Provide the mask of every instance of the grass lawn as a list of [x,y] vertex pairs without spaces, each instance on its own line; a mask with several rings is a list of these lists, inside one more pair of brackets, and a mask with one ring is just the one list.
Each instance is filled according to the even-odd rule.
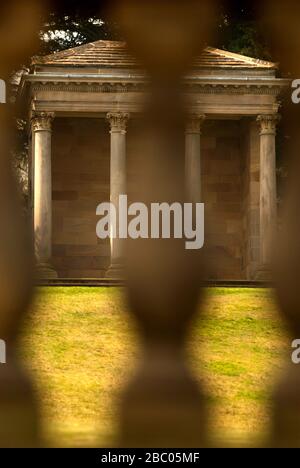
[[[106,288],[39,288],[37,292],[21,343],[21,352],[26,364],[35,378],[41,403],[44,432],[49,441],[59,446],[111,444],[117,427],[117,415],[119,392],[129,376],[139,355],[137,341],[133,325],[130,321],[122,295],[122,289]],[[264,434],[268,429],[270,418],[270,391],[274,380],[283,366],[283,355],[290,352],[290,341],[285,333],[270,291],[251,289],[220,289],[208,289],[204,315],[195,322],[189,341],[189,359],[195,375],[204,377],[205,386],[210,395],[211,427],[215,434],[221,438],[224,433],[230,437],[248,438],[256,434]]]

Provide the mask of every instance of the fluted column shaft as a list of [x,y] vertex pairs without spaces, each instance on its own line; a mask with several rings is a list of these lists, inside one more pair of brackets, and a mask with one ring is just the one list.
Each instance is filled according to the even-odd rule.
[[205,115],[191,115],[187,121],[186,130],[186,159],[185,157],[186,165],[186,188],[188,200],[194,202],[201,202],[201,154],[200,150],[201,134],[201,130],[202,124],[205,119]]
[[257,118],[260,128],[260,270],[267,275],[272,263],[273,245],[274,237],[276,229],[277,215],[276,173],[276,126],[279,119],[279,115],[261,115]]
[[[127,194],[126,179],[126,134],[127,122],[130,114],[122,112],[112,112],[107,114],[107,118],[110,124],[111,145],[110,162],[110,201],[117,209],[119,202],[119,196]],[[123,240],[118,237],[117,233],[111,232],[111,264],[107,274],[108,277],[121,277],[123,269]]]
[[42,112],[34,114],[32,121],[32,129],[34,176],[34,225],[35,247],[35,252],[39,277],[44,278],[49,278],[58,277],[51,265],[52,249],[52,184],[51,161],[51,146],[52,122],[55,114]]

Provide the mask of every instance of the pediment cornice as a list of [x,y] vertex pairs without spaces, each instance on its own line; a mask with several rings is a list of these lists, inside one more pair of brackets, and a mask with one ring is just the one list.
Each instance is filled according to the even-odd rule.
[[[49,77],[33,75],[33,76],[28,75],[26,81],[30,87],[32,92],[43,91],[83,93],[141,93],[146,92],[149,88],[149,81],[145,79],[117,80],[104,78],[79,80],[68,78]],[[228,94],[232,95],[255,94],[260,94],[277,96],[290,85],[290,80],[280,79],[275,78],[269,79],[255,79],[251,80],[235,79],[205,79],[201,78],[190,81],[187,77],[182,84],[184,93],[209,94]]]

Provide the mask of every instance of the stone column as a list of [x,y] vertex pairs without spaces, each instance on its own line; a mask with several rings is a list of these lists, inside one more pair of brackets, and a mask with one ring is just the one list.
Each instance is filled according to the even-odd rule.
[[32,119],[32,145],[33,149],[34,183],[33,193],[34,199],[34,224],[35,252],[37,264],[37,273],[39,278],[44,279],[56,278],[57,274],[51,265],[52,249],[52,185],[51,162],[51,141],[52,121],[55,114],[42,112],[40,113],[35,113]]
[[273,243],[277,222],[277,204],[276,181],[276,149],[275,145],[276,135],[276,126],[279,119],[279,115],[262,115],[258,116],[257,120],[260,126],[260,265],[257,277],[260,279],[270,279],[273,249]]
[[198,115],[194,114],[189,117],[186,127],[186,188],[188,201],[195,202],[201,202],[201,169],[200,146],[201,126],[206,117],[203,115]]
[[[126,180],[126,134],[127,122],[130,114],[121,112],[112,112],[107,114],[107,118],[110,124],[111,143],[110,166],[110,201],[117,209],[119,204],[119,195],[127,195]],[[118,233],[111,233],[111,264],[106,274],[107,277],[116,278],[122,278],[123,274],[123,240],[119,238]],[[117,221],[118,219],[118,209],[117,211]]]

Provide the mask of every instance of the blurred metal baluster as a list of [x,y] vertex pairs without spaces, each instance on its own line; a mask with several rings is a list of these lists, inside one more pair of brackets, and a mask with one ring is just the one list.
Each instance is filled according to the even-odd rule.
[[[25,312],[31,298],[32,284],[32,254],[31,243],[27,234],[14,180],[11,172],[10,157],[13,117],[11,108],[9,104],[1,104],[0,109],[0,217],[1,221],[0,238],[0,339],[6,342],[6,364],[0,364],[0,447],[20,447],[37,446],[39,437],[38,428],[38,414],[36,401],[30,380],[23,368],[16,353],[18,335],[21,329]],[[24,63],[27,58],[33,51],[39,28],[41,9],[41,2],[30,0],[28,2],[14,1],[1,7],[0,40],[0,77],[8,83],[11,73]]]
[[[277,241],[276,258],[276,286],[281,311],[290,333],[291,341],[300,338],[300,210],[300,106],[292,103],[289,97],[290,103],[286,110],[284,118],[285,134],[289,135],[289,139],[284,148],[284,158],[289,161],[289,171],[287,192],[284,202],[284,214],[282,222],[282,231]],[[272,42],[275,59],[280,60],[280,67],[283,72],[294,78],[300,78],[300,38],[299,34],[300,16],[300,2],[293,0],[274,0],[265,2],[264,20]],[[286,356],[286,363],[284,372],[274,391],[273,402],[272,429],[270,444],[277,447],[300,447],[300,368],[291,361],[292,347]]]
[[[130,308],[138,323],[143,345],[143,355],[139,366],[123,397],[121,423],[121,444],[127,446],[148,446],[159,447],[197,446],[206,445],[206,409],[203,395],[187,366],[185,352],[188,328],[197,308],[198,300],[202,296],[201,281],[205,276],[205,267],[201,250],[185,250],[184,239],[139,239],[127,241],[127,266]],[[181,79],[193,56],[203,48],[212,24],[213,2],[189,0],[185,2],[145,1],[132,0],[119,3],[116,14],[132,52],[136,55],[152,78],[152,91],[141,127],[144,132],[137,171],[137,201],[143,201],[149,208],[151,202],[184,202],[185,198],[185,116],[181,98]]]

